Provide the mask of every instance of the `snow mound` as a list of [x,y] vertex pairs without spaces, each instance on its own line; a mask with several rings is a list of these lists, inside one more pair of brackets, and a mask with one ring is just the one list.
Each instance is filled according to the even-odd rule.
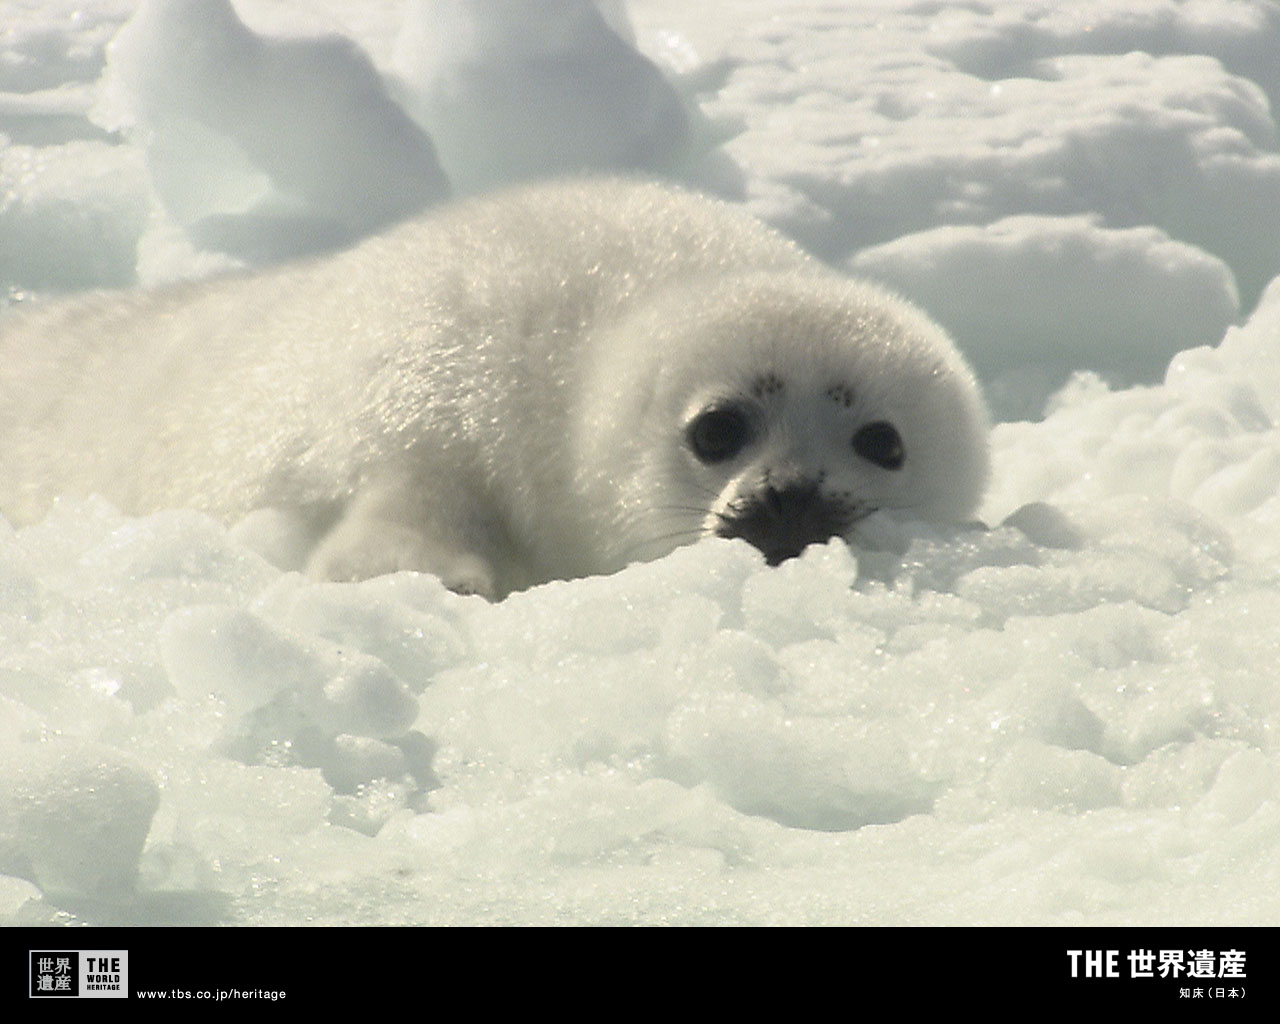
[[407,107],[434,141],[449,179],[460,194],[479,191],[508,182],[590,170],[673,171],[689,146],[689,120],[680,97],[656,66],[634,48],[623,8],[614,5],[609,22],[591,0],[416,0],[410,7],[397,45],[395,63]]
[[[1233,274],[1224,263],[1199,248],[1172,239],[1156,228],[1107,229],[1093,217],[1023,217],[1009,217],[981,227],[937,227],[861,251],[848,262],[851,271],[883,282],[921,302],[951,332],[971,360],[998,409],[1006,395],[1018,395],[1024,406],[999,409],[1005,419],[1035,414],[1072,371],[1085,366],[1120,384],[1158,380],[1174,354],[1210,339],[1219,339],[1240,313]],[[1039,388],[1027,380],[1031,373],[1039,374]]]
[[168,215],[200,245],[257,263],[344,244],[444,198],[449,191],[430,140],[392,100],[372,63],[354,43],[343,37],[269,38],[252,33],[237,17],[228,0],[146,0],[111,44],[96,120],[109,130],[125,130],[145,148],[151,179]]

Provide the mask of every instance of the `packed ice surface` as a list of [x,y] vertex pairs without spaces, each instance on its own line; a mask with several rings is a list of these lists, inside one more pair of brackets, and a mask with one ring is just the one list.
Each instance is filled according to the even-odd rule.
[[[1263,0],[953,3],[636,0],[585,48],[635,44],[717,139],[720,173],[755,211],[833,263],[890,282],[946,323],[979,368],[1002,420],[993,433],[995,471],[980,526],[945,531],[869,520],[859,549],[835,542],[771,570],[744,544],[708,541],[614,576],[544,586],[491,606],[409,573],[351,585],[317,584],[278,569],[292,541],[279,519],[261,514],[229,530],[187,510],[128,520],[100,503],[62,503],[43,524],[0,532],[0,919],[8,923],[380,923],[1276,924],[1280,915],[1280,289],[1280,163],[1273,110],[1280,93],[1280,8]],[[166,62],[163,29],[136,50],[107,48],[136,4],[0,1],[0,278],[12,296],[203,275],[232,262],[187,231],[166,187],[219,206],[196,183],[230,174],[228,151],[273,134],[263,111],[202,80],[206,97],[229,104],[218,146],[164,185],[145,136],[178,109],[180,68]],[[298,53],[314,84],[269,94],[306,100],[303,113],[334,109],[354,67],[383,76],[361,124],[325,123],[314,195],[352,170],[342,146],[388,130],[417,68],[402,43],[420,13],[401,3],[331,0],[299,8],[247,0],[234,7],[258,54]],[[103,117],[114,75],[153,80],[163,116],[123,132]],[[541,52],[547,39],[509,40],[494,4],[469,11],[515,57]],[[284,166],[253,165],[273,190],[300,168]]]

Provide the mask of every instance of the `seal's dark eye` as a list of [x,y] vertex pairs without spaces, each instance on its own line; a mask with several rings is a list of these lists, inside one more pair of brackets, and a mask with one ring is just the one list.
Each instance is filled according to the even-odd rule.
[[711,407],[698,414],[687,427],[686,436],[688,445],[698,459],[707,464],[719,463],[735,456],[749,443],[753,435],[750,422],[744,411],[734,406],[722,407]]
[[855,453],[882,468],[893,470],[901,468],[905,460],[905,453],[901,437],[895,427],[887,421],[876,421],[861,427],[855,434],[852,442]]

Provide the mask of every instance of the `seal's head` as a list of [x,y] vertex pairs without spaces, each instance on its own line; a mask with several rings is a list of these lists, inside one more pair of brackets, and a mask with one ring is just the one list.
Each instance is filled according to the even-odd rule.
[[971,516],[986,484],[988,418],[972,374],[942,329],[903,301],[865,283],[824,274],[755,274],[668,292],[616,326],[601,342],[596,364],[597,401],[580,444],[591,487],[614,491],[613,517],[606,532],[615,537],[614,562],[652,558],[703,535],[744,538],[774,565],[834,536],[850,538],[858,521],[879,509],[904,519],[955,521]]

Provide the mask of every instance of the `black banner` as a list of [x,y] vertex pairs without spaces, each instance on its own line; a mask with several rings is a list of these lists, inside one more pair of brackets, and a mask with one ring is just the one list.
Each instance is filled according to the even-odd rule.
[[382,1004],[386,996],[414,991],[424,1014],[460,998],[490,1008],[497,1002],[593,1004],[597,1015],[646,1003],[667,1009],[756,1004],[761,997],[814,1009],[834,997],[856,1013],[861,1005],[888,1001],[896,1006],[970,1005],[974,1008],[1134,1009],[1158,1014],[1185,1008],[1246,1018],[1280,1009],[1277,930],[1236,928],[676,929],[514,929],[42,928],[0,930],[0,1008],[19,1007],[30,1020],[40,1004],[108,997],[128,999],[131,1013],[145,1004],[201,1003],[235,1007],[279,1005],[292,1009],[331,1009],[335,1000]]

